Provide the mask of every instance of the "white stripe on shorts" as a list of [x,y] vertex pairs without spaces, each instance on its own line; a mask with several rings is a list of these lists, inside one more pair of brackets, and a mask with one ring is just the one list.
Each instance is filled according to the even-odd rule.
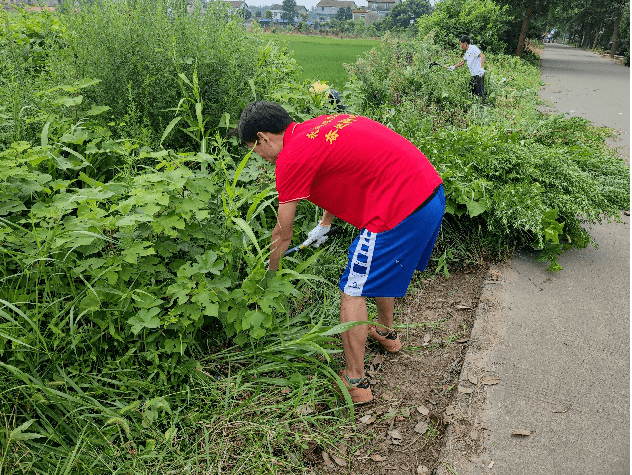
[[361,296],[362,294],[364,285],[367,281],[371,265],[377,234],[364,229],[360,237],[353,256],[348,277],[343,292],[350,296]]

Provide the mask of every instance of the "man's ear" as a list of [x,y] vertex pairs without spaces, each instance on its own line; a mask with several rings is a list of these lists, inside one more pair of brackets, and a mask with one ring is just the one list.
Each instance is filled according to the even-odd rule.
[[263,132],[257,132],[257,142],[260,143],[261,143],[268,140],[267,134],[266,134]]

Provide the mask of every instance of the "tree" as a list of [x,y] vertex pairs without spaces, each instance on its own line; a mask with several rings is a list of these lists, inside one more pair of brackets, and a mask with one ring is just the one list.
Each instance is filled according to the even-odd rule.
[[429,15],[432,10],[429,0],[406,0],[395,5],[390,11],[385,21],[385,28],[390,29],[397,27],[408,28],[412,22],[423,15]]
[[289,24],[293,24],[295,20],[298,16],[296,0],[284,0],[282,5],[283,11],[281,15],[281,19]]
[[243,8],[238,11],[238,15],[241,17],[245,20],[247,20],[251,18],[252,17],[252,13],[249,9],[245,8]]
[[618,34],[626,3],[628,4],[628,10],[629,8],[629,2],[619,2],[618,7],[619,11],[614,22],[613,35],[612,35],[610,51],[610,57],[614,59],[614,55],[617,48]]
[[341,21],[352,20],[353,16],[352,9],[349,7],[342,7],[344,8],[339,8],[336,13],[334,18],[339,21]]

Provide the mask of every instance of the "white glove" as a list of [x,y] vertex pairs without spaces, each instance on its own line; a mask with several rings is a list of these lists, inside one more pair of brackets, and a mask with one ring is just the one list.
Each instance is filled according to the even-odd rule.
[[305,246],[310,245],[313,247],[317,248],[328,239],[327,233],[331,230],[331,226],[323,227],[320,223],[308,233],[308,238],[301,244]]
[[455,66],[451,66],[447,69],[451,71],[455,70]]
[[483,76],[485,73],[486,72],[484,68],[481,68],[479,71],[478,75],[481,76]]

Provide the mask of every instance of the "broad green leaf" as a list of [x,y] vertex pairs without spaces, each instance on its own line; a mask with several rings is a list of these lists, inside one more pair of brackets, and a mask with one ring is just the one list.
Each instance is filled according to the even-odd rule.
[[125,261],[131,264],[136,264],[139,257],[151,255],[155,254],[155,251],[152,246],[150,242],[143,241],[134,243],[127,248],[122,251],[121,253]]
[[97,106],[93,105],[85,114],[87,116],[95,116],[107,111],[111,109],[109,106]]
[[138,314],[128,319],[127,323],[132,326],[132,332],[136,335],[145,328],[150,329],[158,328],[160,325],[160,320],[157,316],[161,311],[160,307],[155,307],[148,309],[141,309]]
[[60,98],[54,101],[54,104],[69,107],[73,107],[81,104],[83,100],[83,96],[82,95],[78,95],[73,97],[65,96]]
[[42,130],[41,137],[41,143],[42,147],[44,147],[48,145],[48,136],[50,124],[52,122],[48,121],[44,126]]
[[484,204],[479,201],[476,201],[470,200],[465,203],[470,217],[474,217],[479,215],[486,211],[486,206],[485,208]]

